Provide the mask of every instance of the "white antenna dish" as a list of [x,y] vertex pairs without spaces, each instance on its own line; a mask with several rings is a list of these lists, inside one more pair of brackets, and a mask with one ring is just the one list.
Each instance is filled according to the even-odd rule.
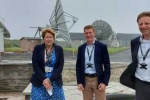
[[50,26],[53,27],[51,28],[55,30],[56,34],[56,39],[58,34],[59,35],[64,39],[64,40],[70,44],[71,47],[71,40],[69,32],[70,30],[76,22],[78,19],[75,17],[69,14],[64,11],[63,12],[63,8],[60,0],[57,0],[56,3],[55,8],[49,20],[50,22]]

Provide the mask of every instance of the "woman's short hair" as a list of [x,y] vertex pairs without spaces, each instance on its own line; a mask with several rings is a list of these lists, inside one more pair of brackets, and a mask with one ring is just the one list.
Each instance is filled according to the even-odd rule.
[[53,29],[49,28],[43,28],[42,31],[42,38],[44,39],[46,33],[48,33],[52,34],[55,39],[55,33]]

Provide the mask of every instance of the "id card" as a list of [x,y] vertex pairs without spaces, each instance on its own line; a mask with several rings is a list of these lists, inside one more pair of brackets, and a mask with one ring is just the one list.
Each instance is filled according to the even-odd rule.
[[53,68],[51,67],[45,66],[45,72],[52,72]]

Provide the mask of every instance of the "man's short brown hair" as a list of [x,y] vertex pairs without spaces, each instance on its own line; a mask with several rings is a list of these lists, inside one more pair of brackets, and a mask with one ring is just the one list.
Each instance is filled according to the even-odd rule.
[[53,36],[55,40],[55,33],[53,29],[49,28],[46,28],[42,29],[42,38],[44,39],[46,33],[49,33],[53,35]]
[[93,26],[91,25],[86,25],[84,28],[84,32],[86,28],[87,29],[93,29],[94,33],[95,31],[95,30]]
[[150,11],[147,11],[140,13],[137,18],[137,23],[141,17],[150,17]]

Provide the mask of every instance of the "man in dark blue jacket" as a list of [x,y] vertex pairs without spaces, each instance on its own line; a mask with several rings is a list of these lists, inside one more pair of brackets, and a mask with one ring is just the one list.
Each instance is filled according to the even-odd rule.
[[93,100],[93,94],[95,94],[96,100],[106,100],[105,91],[106,87],[108,84],[110,76],[110,63],[109,56],[108,52],[107,47],[106,45],[96,40],[95,39],[95,31],[92,25],[88,25],[84,27],[84,35],[87,42],[78,47],[78,52],[76,66],[76,71],[77,79],[78,89],[83,92],[83,96],[84,100]]
[[131,50],[132,62],[123,73],[121,76],[120,81],[123,85],[127,86],[133,89],[135,89],[136,93],[136,100],[150,100],[150,11],[146,12],[144,12],[140,13],[137,17],[137,21],[139,29],[141,33],[141,36],[134,38],[136,39],[131,40]]

